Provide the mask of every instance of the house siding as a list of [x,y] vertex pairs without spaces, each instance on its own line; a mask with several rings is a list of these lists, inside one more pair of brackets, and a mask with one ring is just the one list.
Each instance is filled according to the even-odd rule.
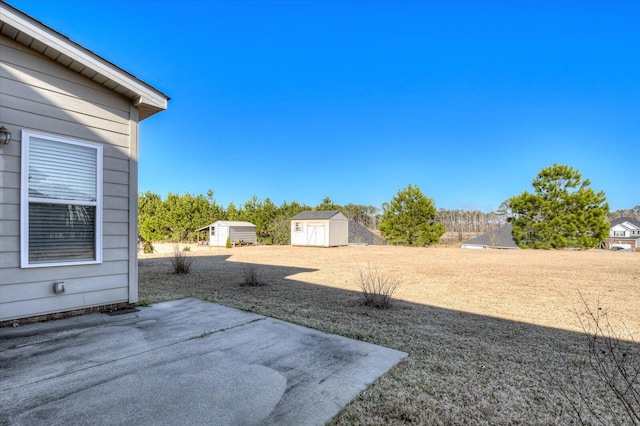
[[[4,320],[89,307],[130,301],[130,285],[137,281],[136,268],[131,266],[131,252],[135,262],[135,249],[131,249],[135,235],[131,235],[136,225],[132,220],[137,213],[130,211],[136,200],[129,197],[138,190],[131,170],[137,160],[137,114],[134,118],[129,101],[91,80],[4,36],[0,36],[0,114],[3,123],[12,133],[11,144],[0,147],[0,180],[2,184],[0,205],[0,320]],[[20,269],[20,174],[21,130],[29,130],[103,144],[103,260],[101,264]],[[66,281],[66,292],[59,295],[53,293],[52,286],[55,281]]]
[[[637,233],[640,231],[640,222],[630,217],[621,217],[611,222],[611,224],[609,236],[605,242],[605,246],[610,249],[617,247],[629,248],[627,249],[638,251],[640,247],[640,234]],[[617,232],[621,232],[625,235],[613,235]]]

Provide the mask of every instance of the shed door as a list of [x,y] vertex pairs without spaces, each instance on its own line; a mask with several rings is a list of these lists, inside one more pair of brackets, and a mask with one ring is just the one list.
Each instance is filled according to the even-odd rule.
[[309,224],[307,227],[307,244],[311,246],[325,246],[325,228],[324,224]]

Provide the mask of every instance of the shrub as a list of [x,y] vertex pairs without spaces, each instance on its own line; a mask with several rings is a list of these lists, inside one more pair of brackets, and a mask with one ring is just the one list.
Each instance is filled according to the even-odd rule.
[[366,306],[370,306],[382,309],[387,309],[391,307],[391,302],[392,296],[399,285],[399,280],[395,277],[390,276],[382,273],[377,269],[372,269],[369,264],[366,268],[358,267],[356,273],[356,281],[361,290],[360,298],[362,303]]
[[146,254],[151,254],[154,252],[154,248],[151,242],[149,241],[145,241],[143,245],[143,253]]
[[241,285],[246,286],[261,286],[266,285],[262,278],[262,274],[260,269],[254,264],[250,264],[245,267],[243,272],[244,274],[244,279]]
[[190,251],[190,246],[186,246],[184,247],[183,248],[183,252],[190,252],[191,250]]
[[[640,353],[630,331],[624,327],[625,332],[616,331],[611,323],[606,311],[598,303],[595,310],[591,309],[589,305],[581,295],[583,304],[586,310],[582,313],[578,313],[579,320],[587,338],[587,353],[578,365],[581,370],[573,385],[578,394],[579,402],[570,401],[576,418],[580,424],[590,424],[589,414],[602,424],[610,423],[619,424],[640,425]],[[593,387],[587,378],[595,376],[608,394],[606,400],[618,402],[607,403],[605,413],[596,411],[586,390]]]
[[176,274],[185,274],[189,273],[191,266],[193,262],[193,258],[187,256],[185,252],[180,250],[178,245],[174,245],[174,255],[171,259],[171,263]]
[[231,240],[230,237],[227,237],[225,247],[228,248],[232,248]]

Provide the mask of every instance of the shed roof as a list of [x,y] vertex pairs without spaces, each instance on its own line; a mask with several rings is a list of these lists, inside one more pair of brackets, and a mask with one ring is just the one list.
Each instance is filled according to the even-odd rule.
[[34,50],[46,56],[52,60],[98,83],[130,100],[139,110],[139,121],[167,108],[168,96],[102,57],[74,42],[67,37],[28,15],[4,2],[0,2],[0,33],[5,36]]
[[474,238],[463,243],[462,245],[469,246],[469,245],[493,248],[509,248],[514,249],[519,248],[514,239],[512,233],[512,224],[508,222],[507,224],[497,229]]
[[221,224],[227,226],[239,226],[252,227],[256,227],[256,225],[246,221],[235,221],[219,220],[217,221],[204,227],[198,229],[195,231],[204,231],[202,230],[208,229],[218,224]]
[[342,213],[338,210],[327,210],[323,211],[304,211],[299,213],[292,218],[292,220],[323,220],[330,219],[337,215]]

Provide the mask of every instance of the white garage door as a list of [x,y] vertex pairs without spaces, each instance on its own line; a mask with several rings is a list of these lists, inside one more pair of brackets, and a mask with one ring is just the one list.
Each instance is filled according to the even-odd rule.
[[632,245],[629,243],[612,243],[611,246],[612,249],[615,248],[627,250],[631,250],[632,249]]
[[324,224],[308,224],[307,229],[307,244],[311,246],[325,246],[325,228]]

